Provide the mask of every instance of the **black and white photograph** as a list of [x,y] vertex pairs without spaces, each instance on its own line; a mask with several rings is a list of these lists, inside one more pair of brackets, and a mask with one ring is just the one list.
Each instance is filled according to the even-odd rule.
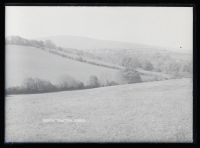
[[109,142],[131,142],[136,143],[140,142],[193,143],[193,7],[188,7],[140,6],[65,6],[5,6],[5,132],[5,143],[12,143],[50,143],[96,142],[100,143]]

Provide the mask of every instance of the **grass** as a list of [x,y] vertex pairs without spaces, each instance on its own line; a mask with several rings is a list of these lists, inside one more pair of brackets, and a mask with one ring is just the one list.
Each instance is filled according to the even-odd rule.
[[25,46],[11,45],[7,45],[6,48],[6,87],[20,86],[25,78],[32,77],[40,78],[51,82],[54,84],[56,84],[63,80],[59,79],[66,75],[73,76],[73,78],[82,82],[85,84],[88,82],[90,76],[93,75],[97,76],[102,83],[106,82],[106,80],[115,81],[117,82],[120,81],[118,77],[119,73],[119,70],[94,65],[65,58],[52,54],[37,48]]
[[[153,82],[129,84],[83,90],[49,93],[42,94],[20,95],[11,95],[6,97],[6,142],[112,142],[185,142],[192,142],[192,80],[188,78],[184,79],[177,79]],[[49,119],[53,120],[55,122],[43,122]],[[74,122],[76,121],[83,121],[81,122]]]

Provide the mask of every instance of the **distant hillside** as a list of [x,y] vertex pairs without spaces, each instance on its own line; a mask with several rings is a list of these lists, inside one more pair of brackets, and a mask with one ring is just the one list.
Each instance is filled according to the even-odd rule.
[[62,47],[68,48],[72,48],[90,51],[92,52],[93,51],[101,49],[115,49],[113,50],[128,49],[137,50],[141,52],[141,51],[150,52],[153,50],[157,51],[158,50],[161,52],[168,52],[171,50],[165,47],[153,46],[142,44],[126,42],[115,41],[98,39],[87,37],[73,36],[65,35],[61,35],[59,36],[52,36],[40,38],[40,40],[50,40],[56,44]]
[[[40,39],[46,40],[50,40],[55,43],[55,44],[65,48],[74,48],[80,50],[81,50],[85,53],[91,53],[93,56],[98,57],[103,61],[118,65],[123,66],[123,61],[128,58],[130,58],[137,59],[141,64],[139,65],[144,65],[145,62],[146,63],[151,63],[154,67],[154,71],[167,73],[171,71],[172,70],[166,70],[166,67],[169,67],[170,63],[173,63],[175,65],[181,65],[180,67],[185,67],[182,65],[187,65],[185,68],[188,69],[188,64],[188,62],[190,66],[192,62],[192,53],[176,52],[172,51],[168,48],[164,47],[153,46],[133,43],[115,41],[111,41],[95,39],[86,37],[70,36],[53,36],[49,37],[42,38]],[[143,67],[140,68],[144,68],[144,66]]]
[[32,40],[23,38],[19,36],[10,36],[6,38],[6,42],[7,44],[16,45],[20,45],[24,46],[35,47],[57,55],[66,58],[73,60],[74,60],[91,64],[99,66],[102,66],[115,69],[121,69],[123,68],[119,65],[112,63],[104,62],[101,57],[88,52],[73,48],[64,48],[60,46],[58,46],[53,42],[50,40]]
[[119,81],[118,73],[119,71],[115,69],[103,67],[104,66],[98,66],[79,61],[73,60],[59,56],[50,53],[35,47],[26,46],[12,45],[6,45],[6,66],[7,64],[6,73],[6,87],[17,86],[21,85],[25,78],[31,77],[35,78],[40,78],[51,82],[56,83],[62,82],[62,77],[71,76],[75,79],[85,83],[86,85],[89,80],[90,76],[95,75],[102,83],[108,80]]
[[[192,77],[192,55],[190,54],[172,52],[161,48],[150,46],[110,41],[99,40],[81,37],[69,36],[61,36],[51,37],[41,40],[31,40],[27,39],[17,36],[6,37],[6,43],[12,45],[20,45],[41,49],[49,53],[68,59],[76,61],[83,63],[90,64],[97,66],[101,66],[106,68],[110,68],[114,70],[124,70],[122,69],[133,70],[139,72],[142,76],[147,76],[149,77],[143,81],[156,80],[160,80],[164,78],[169,78]],[[72,49],[72,44],[76,45]],[[85,49],[87,45],[89,49]],[[93,49],[92,46],[96,46]],[[158,79],[158,74],[160,76]]]

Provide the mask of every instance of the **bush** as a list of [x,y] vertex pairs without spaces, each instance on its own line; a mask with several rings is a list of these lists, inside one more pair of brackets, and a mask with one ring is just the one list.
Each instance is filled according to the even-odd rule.
[[153,66],[150,62],[146,61],[145,61],[143,66],[142,66],[144,70],[151,71],[155,68]]
[[37,78],[28,78],[26,79],[25,79],[22,85],[23,86],[12,87],[7,89],[6,92],[8,94],[20,94],[37,93],[50,92],[57,91],[56,85],[55,87],[51,82]]
[[113,81],[107,81],[105,86],[110,86],[119,85],[117,82]]
[[[63,75],[65,76],[61,77],[60,82],[56,85],[55,85],[48,81],[37,78],[29,78],[25,79],[22,85],[20,86],[8,88],[6,90],[6,94],[27,94],[40,93],[51,92],[62,91],[73,90],[77,90],[84,89],[101,87],[100,83],[97,77],[95,76],[90,76],[89,81],[89,83],[86,87],[83,82],[76,80],[70,76],[68,75]],[[117,85],[119,84],[113,81],[107,81],[106,86],[110,86]]]
[[62,77],[59,84],[58,88],[61,90],[68,90],[79,89],[83,89],[84,88],[84,84],[80,81],[76,80],[70,76],[68,75],[66,75]]
[[14,87],[6,89],[6,94],[18,94],[23,93],[23,91],[21,87],[17,86],[18,87]]
[[142,82],[142,80],[140,74],[136,71],[130,69],[126,69],[122,71],[122,76],[125,81],[129,84],[134,83]]
[[50,40],[46,40],[44,43],[44,46],[47,48],[52,49],[56,49],[57,48],[55,44]]
[[141,64],[137,57],[125,57],[122,61],[121,65],[129,69],[135,69],[142,66],[141,65]]
[[98,78],[95,76],[90,76],[89,81],[88,89],[89,88],[93,88],[100,87],[100,84]]
[[55,91],[56,89],[56,88],[51,82],[37,78],[29,78],[25,79],[25,80],[22,86],[22,91],[23,89],[25,93],[31,93],[44,92],[48,92]]

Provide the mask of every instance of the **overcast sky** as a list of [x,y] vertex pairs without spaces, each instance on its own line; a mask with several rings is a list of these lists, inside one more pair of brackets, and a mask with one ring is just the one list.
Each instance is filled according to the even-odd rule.
[[125,41],[127,42],[138,43],[175,48],[176,50],[187,51],[192,51],[193,33],[193,12],[192,7],[68,7],[44,7],[6,6],[6,36],[13,35],[18,35],[27,38],[37,38],[60,35],[68,35],[83,36],[107,40]]

